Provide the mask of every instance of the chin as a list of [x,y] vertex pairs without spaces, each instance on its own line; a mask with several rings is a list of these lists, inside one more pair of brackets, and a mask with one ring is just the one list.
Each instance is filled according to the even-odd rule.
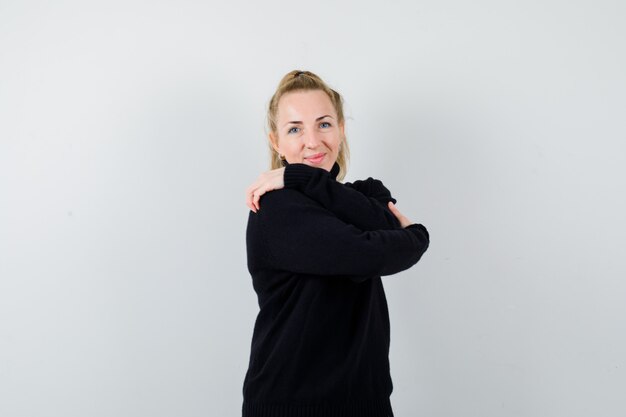
[[328,166],[330,164],[326,163],[322,165],[319,165],[308,162],[304,162],[303,160],[303,163],[313,167],[323,169],[330,172],[331,168],[332,170],[332,165]]

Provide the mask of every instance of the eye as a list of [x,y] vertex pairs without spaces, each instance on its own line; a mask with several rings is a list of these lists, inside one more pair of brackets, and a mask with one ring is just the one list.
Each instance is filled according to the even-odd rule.
[[296,127],[293,127],[289,129],[287,133],[289,134],[291,133],[295,133],[294,129],[300,129]]
[[329,128],[331,125],[329,122],[323,122],[319,125],[323,127],[323,125],[328,125]]

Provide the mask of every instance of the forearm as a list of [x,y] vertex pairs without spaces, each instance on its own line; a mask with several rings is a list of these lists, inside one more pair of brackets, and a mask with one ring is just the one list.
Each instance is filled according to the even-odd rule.
[[325,208],[333,213],[344,222],[351,224],[362,230],[399,229],[400,224],[396,216],[377,199],[366,195],[355,189],[346,186],[334,180],[327,171],[304,164],[297,163],[287,165],[284,174],[284,182],[285,188],[295,189],[303,193],[320,204]]
[[359,281],[375,276],[383,276],[392,275],[405,270],[417,263],[429,245],[429,236],[424,226],[417,224],[391,230],[362,231],[354,225],[341,220],[333,213],[294,189],[265,194],[264,201],[266,208],[255,215],[254,220],[259,222],[262,236],[255,244],[266,252],[267,256],[264,260],[272,268],[306,274],[341,277]]

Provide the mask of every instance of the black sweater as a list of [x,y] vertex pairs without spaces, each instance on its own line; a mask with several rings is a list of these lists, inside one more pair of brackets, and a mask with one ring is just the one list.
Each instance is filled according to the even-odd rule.
[[386,206],[388,201],[396,202],[380,181],[372,178],[343,184],[335,180],[340,168],[336,162],[330,171],[299,163],[285,165],[284,188],[268,192],[261,197],[257,214],[250,210],[246,234],[247,264],[260,307],[253,331],[249,366],[243,382],[243,417],[393,417],[389,398],[393,388],[388,357],[390,336],[388,308],[381,277],[398,273],[416,264],[429,245],[429,234],[424,226],[415,223],[403,229]]

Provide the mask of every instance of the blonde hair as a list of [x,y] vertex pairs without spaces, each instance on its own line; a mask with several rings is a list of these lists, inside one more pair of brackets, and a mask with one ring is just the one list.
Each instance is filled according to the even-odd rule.
[[[267,116],[267,127],[271,133],[277,136],[277,124],[278,104],[281,97],[286,93],[298,90],[320,90],[325,92],[331,100],[337,115],[339,125],[345,125],[343,109],[343,99],[340,94],[328,86],[320,77],[313,73],[308,71],[293,70],[286,74],[281,80],[274,94],[269,102]],[[344,136],[340,146],[336,162],[338,163],[340,170],[337,176],[337,181],[341,181],[346,176],[349,157],[349,148],[347,140]],[[283,167],[283,161],[275,150],[272,145],[271,140],[267,140],[270,152],[270,169],[275,169]]]

